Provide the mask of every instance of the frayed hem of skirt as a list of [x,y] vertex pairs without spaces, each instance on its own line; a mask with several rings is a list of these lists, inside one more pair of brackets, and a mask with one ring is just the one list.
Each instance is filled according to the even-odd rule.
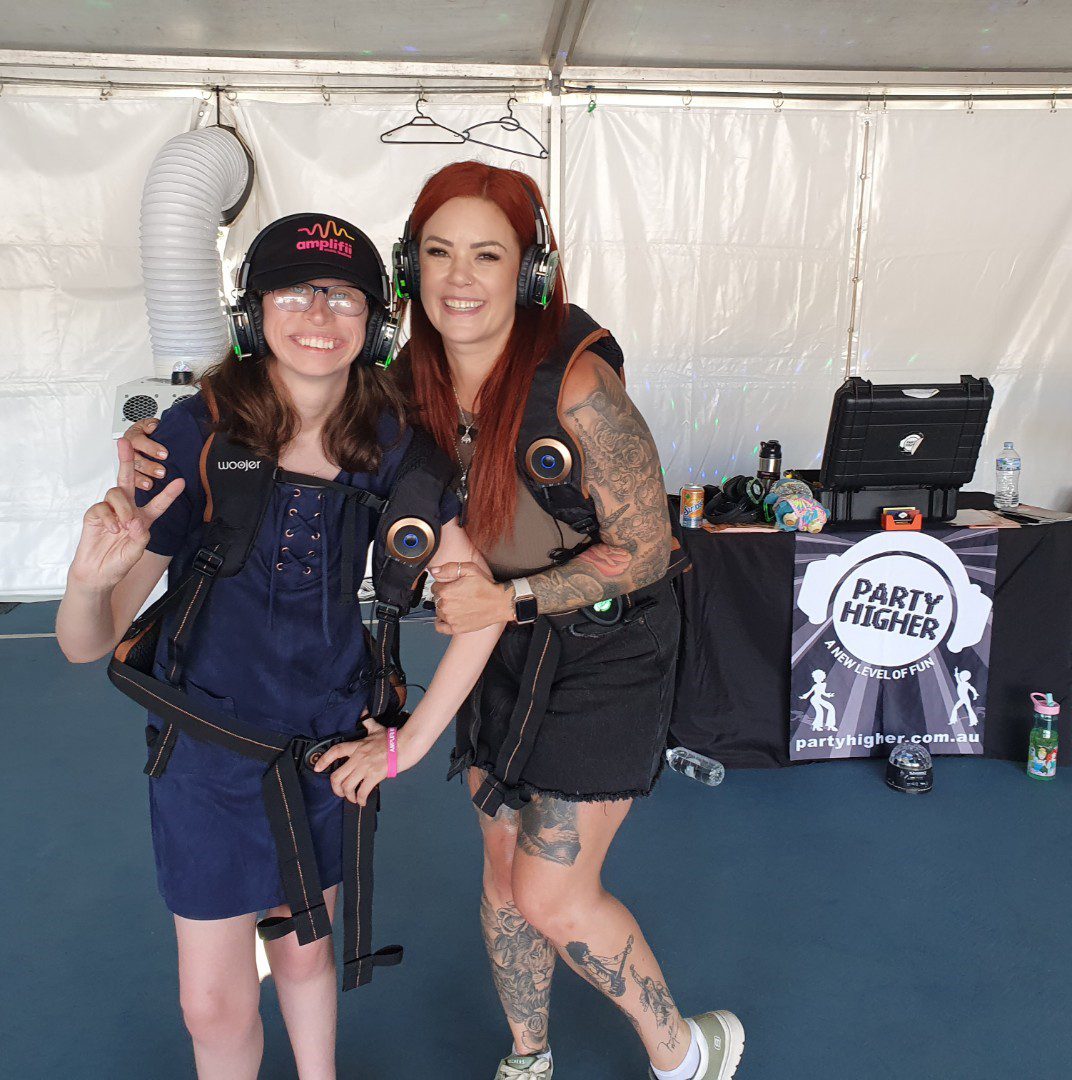
[[[663,760],[660,755],[660,763],[648,787],[624,790],[586,793],[568,792],[556,789],[535,786],[523,780],[517,781],[516,788],[526,797],[542,795],[573,803],[594,803],[620,801],[649,797],[663,772]],[[460,776],[467,768],[475,767],[486,772],[492,772],[495,763],[476,761],[475,756],[471,751],[463,755],[452,753],[450,770],[447,777],[448,781],[456,775]]]

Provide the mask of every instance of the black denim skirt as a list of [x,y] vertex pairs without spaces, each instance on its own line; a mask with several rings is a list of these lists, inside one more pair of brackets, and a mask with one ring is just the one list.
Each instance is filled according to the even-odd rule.
[[[571,801],[603,801],[648,795],[660,773],[673,699],[680,632],[680,612],[672,582],[667,578],[633,594],[620,622],[609,627],[574,616],[568,624],[556,625],[561,651],[540,725],[517,785],[524,794],[543,793]],[[526,691],[521,682],[534,626],[508,626],[478,683],[458,714],[452,773],[470,765],[491,771],[509,734],[510,719],[520,695]]]

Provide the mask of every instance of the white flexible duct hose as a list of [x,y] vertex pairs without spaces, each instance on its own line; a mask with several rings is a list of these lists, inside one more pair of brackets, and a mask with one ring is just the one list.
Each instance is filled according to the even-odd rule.
[[189,132],[170,139],[159,151],[146,177],[141,206],[141,258],[155,375],[168,379],[174,366],[182,361],[197,373],[223,357],[229,338],[222,298],[222,269],[217,244],[217,232],[226,215],[247,194],[252,164],[240,140],[227,129],[216,127]]

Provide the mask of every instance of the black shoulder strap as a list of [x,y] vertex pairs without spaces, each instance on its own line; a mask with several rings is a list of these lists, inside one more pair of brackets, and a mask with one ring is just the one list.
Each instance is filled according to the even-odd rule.
[[[608,330],[602,328],[580,307],[570,304],[567,318],[554,351],[537,367],[529,393],[516,447],[515,458],[519,474],[539,505],[555,518],[579,532],[598,538],[598,522],[594,504],[585,489],[583,451],[562,424],[558,409],[562,385],[572,363],[585,351],[592,351],[605,360],[620,377],[623,373],[624,356],[620,347]],[[538,480],[528,466],[534,447],[545,442],[559,442],[569,451],[570,468],[554,481]]]
[[374,684],[369,711],[374,718],[384,715],[392,701],[390,677],[397,660],[398,622],[419,600],[417,585],[438,548],[441,533],[440,506],[444,493],[455,475],[452,463],[423,429],[414,428],[411,441],[403,457],[388,500],[380,516],[373,551],[373,577],[376,593],[377,634],[373,643]]
[[271,499],[276,467],[275,462],[258,456],[220,432],[213,432],[204,446],[201,458],[201,477],[206,499],[203,547],[220,555],[223,560],[218,575],[225,577],[237,575],[244,566],[258,534]]
[[[203,445],[199,464],[200,478],[205,494],[204,529],[200,547],[185,578],[174,590],[174,601],[180,605],[181,613],[167,642],[166,680],[175,686],[182,685],[185,652],[198,618],[216,578],[234,576],[243,568],[251,550],[270,500],[276,463],[262,458],[233,442],[222,432],[214,430]],[[219,412],[211,390],[205,389],[203,394],[213,425],[218,424]]]

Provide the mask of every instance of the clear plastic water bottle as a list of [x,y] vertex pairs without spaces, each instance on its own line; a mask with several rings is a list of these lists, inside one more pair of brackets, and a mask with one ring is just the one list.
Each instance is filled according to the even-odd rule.
[[673,770],[687,777],[712,787],[716,786],[723,781],[725,774],[725,767],[719,762],[679,746],[666,749],[666,762]]
[[996,461],[995,507],[999,509],[1014,509],[1020,505],[1019,482],[1021,467],[1021,458],[1011,441],[1006,441]]

